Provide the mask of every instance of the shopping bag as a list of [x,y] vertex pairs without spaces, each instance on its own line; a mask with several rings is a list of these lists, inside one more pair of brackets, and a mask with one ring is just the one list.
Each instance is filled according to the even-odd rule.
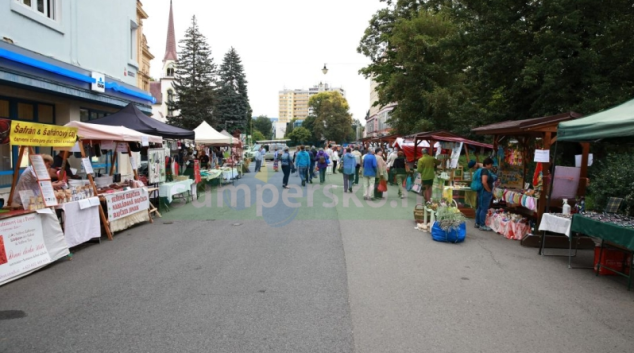
[[431,234],[434,241],[442,242],[459,243],[464,241],[466,237],[466,223],[462,223],[458,228],[453,228],[446,231],[441,228],[438,222],[436,221],[432,227]]
[[406,183],[405,186],[407,191],[410,191],[412,188],[413,182],[411,174],[410,176],[408,176],[405,182]]
[[387,181],[385,179],[381,179],[381,180],[378,186],[378,191],[383,192],[387,192]]

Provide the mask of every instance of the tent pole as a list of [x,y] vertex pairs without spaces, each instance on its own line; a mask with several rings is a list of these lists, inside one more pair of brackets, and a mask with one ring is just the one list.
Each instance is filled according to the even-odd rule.
[[14,167],[14,171],[12,184],[10,193],[9,198],[7,204],[9,206],[11,206],[14,194],[18,179],[20,167],[24,154],[25,148],[27,147],[23,146],[20,146],[19,154],[17,162]]
[[[555,160],[557,152],[558,142],[555,142],[554,153],[553,152],[552,162],[549,166],[548,170],[550,179],[549,186],[548,194],[546,197],[543,192],[539,201],[542,202],[546,202],[545,209],[544,213],[549,213],[550,207],[550,203],[552,192],[552,188],[554,184],[555,164],[556,166]],[[538,255],[544,255],[545,243],[546,234],[545,231],[542,233],[541,246]],[[545,142],[544,148],[550,148],[550,146],[546,144],[546,140]],[[544,206],[538,207],[542,209]],[[551,135],[548,135],[549,140]],[[542,213],[540,216],[544,215]]]

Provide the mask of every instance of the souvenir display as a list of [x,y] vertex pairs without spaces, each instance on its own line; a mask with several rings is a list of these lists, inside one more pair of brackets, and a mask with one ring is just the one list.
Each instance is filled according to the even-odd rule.
[[528,219],[520,215],[508,212],[506,212],[502,209],[494,210],[496,209],[489,209],[485,221],[486,226],[490,227],[495,232],[504,236],[508,239],[521,240],[530,233],[531,229]]

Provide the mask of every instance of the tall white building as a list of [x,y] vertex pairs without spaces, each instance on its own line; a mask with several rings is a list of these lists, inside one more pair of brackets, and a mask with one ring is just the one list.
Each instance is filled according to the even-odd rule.
[[309,108],[309,101],[310,97],[321,92],[332,91],[339,91],[345,99],[345,91],[343,88],[335,87],[331,87],[327,84],[321,83],[312,87],[307,90],[303,89],[286,89],[279,92],[279,123],[285,124],[293,119],[304,120],[311,112]]
[[158,81],[150,82],[150,90],[156,101],[152,106],[152,117],[160,121],[166,122],[168,116],[178,115],[178,112],[170,110],[167,103],[176,99],[175,91],[173,86],[177,57],[177,51],[174,26],[172,2],[170,0],[170,6],[166,45],[161,76]]

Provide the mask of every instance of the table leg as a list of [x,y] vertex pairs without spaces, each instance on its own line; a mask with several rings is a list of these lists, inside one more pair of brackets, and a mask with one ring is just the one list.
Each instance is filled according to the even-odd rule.
[[427,208],[424,207],[423,210],[424,208],[424,221],[423,223],[426,227],[427,223]]
[[597,266],[596,271],[596,276],[599,276],[600,271],[601,267],[602,256],[603,254],[604,245],[604,241],[605,240],[601,239],[600,252]]

